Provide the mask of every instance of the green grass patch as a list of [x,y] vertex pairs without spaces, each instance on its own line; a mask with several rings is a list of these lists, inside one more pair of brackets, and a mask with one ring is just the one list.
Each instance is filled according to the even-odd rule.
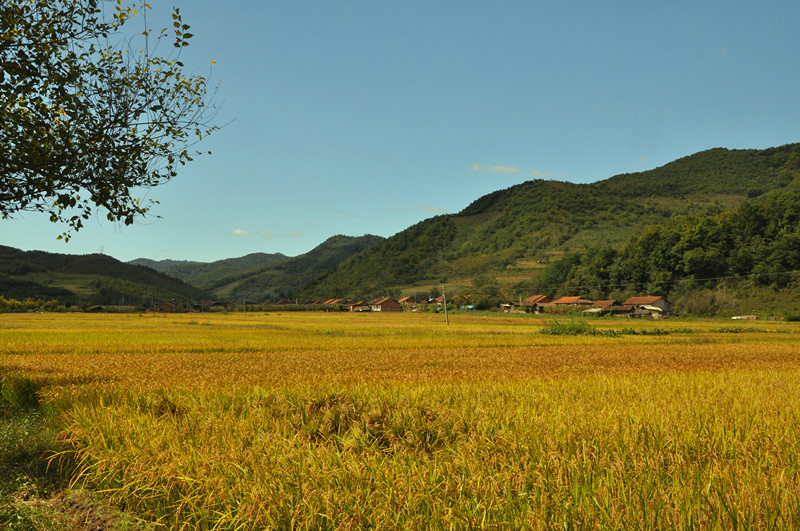
[[568,321],[563,321],[555,320],[551,322],[549,326],[540,330],[540,333],[547,335],[566,336],[593,336],[618,337],[622,333],[612,329],[603,329],[594,327],[584,320],[578,319],[572,319]]

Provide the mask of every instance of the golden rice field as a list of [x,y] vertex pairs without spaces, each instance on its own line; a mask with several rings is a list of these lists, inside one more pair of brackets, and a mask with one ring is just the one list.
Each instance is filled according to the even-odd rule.
[[800,521],[800,326],[795,323],[597,320],[590,323],[597,335],[548,335],[549,320],[527,316],[453,316],[447,328],[443,316],[427,314],[369,314],[276,313],[239,315],[0,315],[0,373],[5,378],[30,378],[42,386],[42,399],[59,424],[62,453],[52,460],[63,465],[75,483],[100,493],[108,502],[166,529],[469,529],[797,529]]

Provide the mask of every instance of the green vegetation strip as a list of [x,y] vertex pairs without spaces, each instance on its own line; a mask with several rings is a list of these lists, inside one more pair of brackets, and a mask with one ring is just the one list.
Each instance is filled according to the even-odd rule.
[[772,330],[732,326],[728,326],[709,328],[694,328],[686,327],[664,328],[638,328],[628,327],[617,329],[597,328],[582,320],[572,320],[568,321],[553,321],[546,327],[541,329],[540,333],[546,335],[554,335],[577,336],[581,335],[590,336],[619,337],[628,335],[645,336],[659,336],[677,334],[722,333],[732,334],[741,333],[798,333],[798,330]]

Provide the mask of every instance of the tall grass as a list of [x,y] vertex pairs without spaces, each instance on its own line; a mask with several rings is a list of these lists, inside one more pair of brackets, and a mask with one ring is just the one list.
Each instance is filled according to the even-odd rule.
[[800,524],[800,436],[796,431],[800,371],[725,372],[690,375],[604,376],[500,383],[434,384],[272,389],[258,388],[225,392],[174,391],[159,395],[112,394],[113,401],[73,407],[64,437],[82,468],[78,480],[109,493],[115,502],[168,526],[214,527],[397,527],[430,528],[502,526],[540,528],[676,528],[795,527]]
[[[796,428],[800,406],[800,363],[794,335],[719,330],[718,323],[694,322],[690,333],[679,323],[658,323],[670,333],[605,336],[535,334],[544,324],[539,320],[463,318],[447,329],[425,316],[294,315],[289,316],[136,318],[99,316],[88,323],[66,315],[44,325],[31,317],[14,317],[22,324],[0,337],[8,353],[0,361],[38,382],[44,373],[51,383],[34,396],[59,413],[61,450],[52,458],[74,464],[73,484],[86,486],[164,528],[530,528],[535,529],[800,528],[800,433]],[[653,330],[653,324],[632,325],[628,322],[594,325],[590,329]],[[773,330],[796,331],[789,323]]]

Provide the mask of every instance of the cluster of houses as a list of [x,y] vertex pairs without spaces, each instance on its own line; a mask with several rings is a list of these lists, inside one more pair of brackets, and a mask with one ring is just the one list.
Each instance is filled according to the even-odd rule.
[[621,303],[614,299],[594,301],[578,296],[567,296],[552,300],[545,295],[533,295],[517,304],[511,303],[501,304],[501,309],[506,312],[553,313],[564,313],[578,311],[588,315],[608,315],[638,318],[647,318],[660,319],[668,316],[671,308],[670,302],[660,296],[638,296],[630,298]]
[[[517,303],[502,303],[499,310],[509,313],[527,313],[548,314],[571,313],[578,311],[588,315],[608,315],[638,318],[647,318],[660,319],[668,316],[671,308],[670,302],[660,296],[639,296],[630,298],[622,302],[613,299],[593,301],[580,296],[566,296],[553,300],[545,295],[533,295]],[[388,297],[378,298],[366,301],[358,301],[351,299],[330,299],[313,301],[310,305],[322,305],[332,310],[349,311],[397,312],[405,310],[414,310],[423,305],[441,305],[445,301],[442,296],[433,299],[421,300],[408,296],[396,300]],[[276,304],[290,304],[290,301],[280,301]],[[467,305],[462,308],[473,308]]]
[[[344,298],[321,300],[311,301],[310,306],[321,305],[326,306],[331,311],[339,310],[342,311],[365,312],[398,312],[403,311],[405,304],[408,304],[408,297],[398,300],[388,297],[381,297],[368,300],[357,300],[348,298]],[[279,304],[286,301],[280,301]]]
[[[639,296],[630,298],[621,303],[615,299],[594,301],[578,296],[566,296],[553,300],[545,295],[533,295],[517,303],[500,303],[500,310],[507,313],[559,314],[579,312],[589,315],[607,315],[627,317],[660,319],[669,316],[671,304],[661,296]],[[326,311],[383,312],[417,311],[423,305],[434,305],[441,306],[444,302],[444,297],[418,300],[414,297],[409,296],[398,299],[387,297],[376,298],[369,300],[358,300],[347,298],[322,299],[310,302],[306,306],[319,306]],[[226,302],[200,301],[188,311],[227,311],[232,304]],[[148,311],[159,313],[174,313],[179,310],[173,302],[165,302],[152,306]],[[265,303],[261,306],[276,306],[297,305],[296,301],[283,300],[273,303]],[[473,308],[466,305],[461,308]]]

